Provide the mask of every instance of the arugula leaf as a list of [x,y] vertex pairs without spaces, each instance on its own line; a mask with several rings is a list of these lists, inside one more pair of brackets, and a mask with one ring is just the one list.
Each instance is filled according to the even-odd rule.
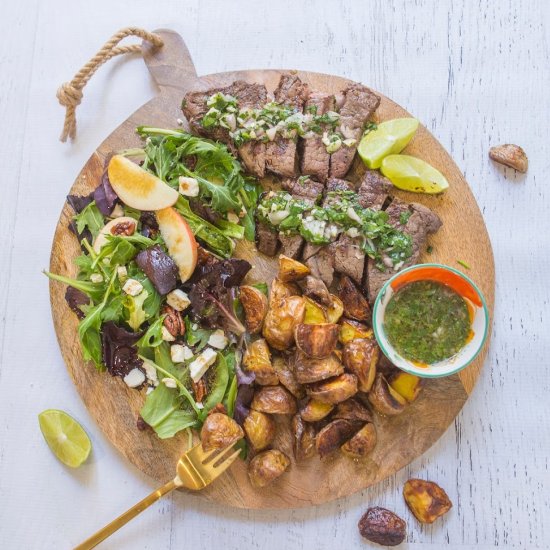
[[199,419],[203,422],[208,414],[217,404],[221,403],[226,391],[229,379],[229,373],[227,363],[225,357],[220,353],[217,354],[217,359],[214,378],[208,395],[204,403],[204,407],[199,415]]
[[64,283],[83,292],[90,297],[93,302],[97,302],[101,300],[105,292],[105,282],[97,283],[93,283],[90,281],[85,281],[59,275],[46,271],[43,273],[50,279]]
[[221,219],[217,221],[217,226],[226,236],[241,239],[245,236],[245,227],[242,226],[229,221]]
[[195,427],[197,423],[195,412],[189,411],[185,411],[181,409],[181,398],[176,389],[172,389],[167,387],[161,383],[146,398],[145,403],[140,412],[140,414],[144,421],[154,429],[160,439],[165,439],[170,438],[180,431],[190,427]]
[[128,313],[128,325],[135,331],[137,331],[146,319],[147,316],[143,308],[143,304],[150,294],[144,288],[139,295],[135,296],[126,295],[124,302],[124,306]]
[[259,290],[264,294],[267,296],[268,296],[268,288],[267,283],[263,282],[259,282],[252,285],[250,285]]
[[224,400],[224,404],[228,415],[232,418],[234,414],[235,403],[237,395],[238,386],[237,385],[237,378],[235,374],[230,382],[228,391]]
[[95,201],[93,201],[85,207],[80,213],[76,214],[73,218],[75,222],[78,233],[80,234],[87,228],[91,233],[94,239],[105,224],[103,216],[97,207]]
[[209,330],[198,327],[195,329],[192,328],[193,324],[188,316],[185,319],[185,325],[186,329],[185,333],[186,341],[188,345],[194,347],[198,351],[202,350],[207,344],[210,337],[213,332],[212,330]]
[[163,343],[162,333],[162,329],[164,321],[165,316],[163,315],[155,320],[150,326],[145,333],[137,343],[137,346],[140,354],[144,354],[146,348],[155,348]]

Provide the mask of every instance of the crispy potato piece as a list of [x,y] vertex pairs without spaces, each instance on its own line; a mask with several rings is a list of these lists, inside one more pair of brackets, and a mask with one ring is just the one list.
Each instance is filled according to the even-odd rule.
[[316,437],[316,447],[317,451],[322,458],[335,451],[345,442],[352,437],[360,425],[355,422],[342,419],[338,419],[331,422],[319,431]]
[[377,441],[377,434],[375,426],[373,423],[367,423],[349,440],[342,445],[341,450],[345,455],[351,458],[360,459],[365,457],[375,448]]
[[266,295],[258,289],[252,286],[246,285],[242,285],[240,289],[239,297],[244,310],[245,318],[245,324],[247,329],[250,334],[258,333],[261,329],[268,309],[268,300]]
[[309,385],[309,388],[305,391],[312,397],[318,400],[326,403],[337,404],[344,401],[357,393],[357,379],[354,374],[345,373],[336,377]]
[[339,282],[338,289],[338,296],[341,300],[343,304],[344,316],[360,321],[370,321],[371,317],[371,312],[369,304],[367,300],[353,282],[348,276],[342,276]]
[[285,283],[281,281],[277,278],[272,281],[269,299],[269,307],[276,305],[282,300],[291,296],[295,296],[300,295],[300,292],[298,286],[292,283]]
[[298,414],[292,418],[292,431],[294,438],[293,444],[294,450],[294,455],[297,461],[303,460],[311,457],[315,454],[316,444],[316,438],[315,429],[311,424],[304,422],[303,418]]
[[372,507],[361,517],[358,526],[361,535],[368,540],[384,546],[396,546],[400,544],[405,540],[406,534],[406,522],[394,513],[382,507]]
[[336,347],[338,335],[338,325],[330,323],[316,324],[305,324],[303,323],[296,326],[294,332],[294,336],[297,348],[309,357],[319,359],[329,356],[333,352]]
[[306,324],[318,324],[327,322],[327,316],[324,308],[316,302],[310,298],[305,297],[305,313],[303,322]]
[[285,358],[281,357],[275,357],[272,362],[273,367],[278,377],[280,383],[294,395],[298,399],[305,397],[305,390],[302,385],[297,382],[295,374]]
[[281,254],[279,257],[279,265],[278,278],[283,282],[293,282],[304,278],[310,274],[310,269],[305,265],[291,258]]
[[450,499],[444,490],[434,482],[417,479],[410,479],[404,484],[403,494],[406,502],[411,511],[418,520],[422,523],[433,523],[436,519],[449,511],[452,506]]
[[278,304],[271,307],[268,312],[265,320],[262,333],[264,337],[272,347],[278,350],[287,350],[294,344],[294,329],[298,324],[302,323],[305,311],[305,306],[304,299],[299,296],[291,296],[281,300]]
[[389,385],[386,379],[382,374],[378,374],[375,379],[375,381],[368,395],[368,399],[372,406],[381,414],[389,416],[393,416],[401,413],[404,409],[407,403],[405,399],[392,388]]
[[343,402],[339,403],[336,407],[332,418],[337,419],[339,418],[354,421],[363,422],[373,422],[373,416],[370,410],[365,406],[356,398],[351,398]]
[[379,348],[374,340],[366,339],[356,339],[344,345],[343,354],[343,362],[347,370],[358,377],[358,391],[368,392],[372,387],[376,373],[376,367],[379,356]]
[[338,323],[338,322],[342,316],[344,310],[342,301],[336,295],[330,294],[332,300],[331,304],[327,307],[326,311],[327,319],[329,323]]
[[263,487],[271,483],[281,475],[287,469],[290,464],[290,460],[285,454],[278,450],[268,450],[262,452],[254,457],[250,462],[248,468],[248,474],[252,485],[257,488]]
[[271,362],[271,356],[269,348],[265,339],[261,338],[248,345],[243,357],[243,364],[247,371],[254,372],[256,382],[261,385],[276,385],[279,381]]
[[200,433],[200,437],[203,449],[206,451],[227,447],[244,437],[244,433],[241,427],[231,418],[225,414],[221,413],[211,413],[206,419],[203,425]]
[[270,414],[292,414],[296,413],[297,409],[296,401],[292,394],[282,386],[264,386],[256,391],[251,404],[251,408],[258,411]]
[[247,437],[255,451],[260,451],[268,447],[274,440],[276,433],[276,425],[272,417],[262,412],[251,409],[243,424],[244,431]]
[[424,379],[403,371],[397,371],[389,380],[389,385],[410,403],[416,400],[424,384]]
[[302,406],[300,410],[300,414],[303,420],[307,422],[316,422],[321,420],[330,414],[333,409],[334,409],[334,405],[327,403],[322,402],[315,399],[309,399],[306,404]]
[[343,319],[340,323],[339,339],[340,343],[344,345],[353,340],[359,338],[367,338],[372,339],[373,335],[373,331],[366,326],[356,321],[345,319]]
[[334,353],[329,356],[321,359],[315,359],[309,357],[299,350],[295,354],[294,371],[297,381],[302,384],[312,383],[327,379],[344,373],[344,368],[342,364],[338,359]]

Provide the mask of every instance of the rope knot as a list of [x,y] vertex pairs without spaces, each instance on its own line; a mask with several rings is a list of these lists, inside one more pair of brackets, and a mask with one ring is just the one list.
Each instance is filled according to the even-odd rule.
[[56,95],[61,105],[68,108],[69,107],[76,108],[81,102],[83,95],[82,89],[76,87],[70,82],[65,82],[59,88]]

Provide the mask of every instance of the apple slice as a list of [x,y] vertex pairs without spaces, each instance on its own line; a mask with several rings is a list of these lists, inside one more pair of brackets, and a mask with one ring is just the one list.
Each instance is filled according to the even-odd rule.
[[114,155],[111,159],[108,166],[108,175],[110,183],[122,202],[131,207],[136,209],[150,211],[159,210],[173,205],[178,200],[179,192],[169,186],[157,177],[146,171],[126,157],[119,155]]
[[102,246],[106,244],[108,235],[121,236],[130,236],[135,233],[137,226],[137,222],[134,218],[122,216],[109,221],[99,232],[94,241],[93,246],[94,251],[99,254]]
[[187,281],[192,275],[197,263],[197,243],[189,226],[185,220],[174,208],[170,207],[157,211],[156,214],[161,234],[168,248],[169,253],[178,268],[180,278],[182,282]]

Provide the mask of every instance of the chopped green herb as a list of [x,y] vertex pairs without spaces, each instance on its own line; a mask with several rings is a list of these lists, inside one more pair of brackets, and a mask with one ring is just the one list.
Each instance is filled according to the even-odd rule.
[[465,262],[461,260],[457,259],[456,262],[462,266],[467,269],[471,269],[471,267]]

